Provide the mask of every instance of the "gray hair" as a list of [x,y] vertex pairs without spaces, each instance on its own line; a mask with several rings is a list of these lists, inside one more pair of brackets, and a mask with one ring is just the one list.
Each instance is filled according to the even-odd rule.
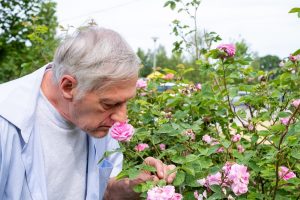
[[112,30],[96,27],[98,26],[90,26],[78,30],[78,32],[74,35],[65,39],[57,49],[54,58],[53,70],[54,74],[54,78],[57,83],[63,75],[68,74],[73,76],[77,81],[78,85],[76,86],[81,95],[87,91],[100,90],[111,84],[131,79],[137,77],[139,69],[140,63],[139,59],[125,40],[116,32]]

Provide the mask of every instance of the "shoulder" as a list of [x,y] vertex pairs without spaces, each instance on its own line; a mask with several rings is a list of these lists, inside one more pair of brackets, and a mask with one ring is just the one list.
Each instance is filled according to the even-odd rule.
[[17,141],[15,140],[19,138],[18,134],[18,129],[11,123],[7,120],[1,116],[0,117],[0,146],[6,145],[4,146],[9,146],[13,145],[14,142],[19,142],[19,140]]

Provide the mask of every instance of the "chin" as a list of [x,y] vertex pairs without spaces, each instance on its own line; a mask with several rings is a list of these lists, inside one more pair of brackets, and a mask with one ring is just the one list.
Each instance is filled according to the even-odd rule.
[[98,130],[96,131],[88,132],[89,135],[95,138],[101,138],[105,137],[108,133],[110,131],[106,130]]

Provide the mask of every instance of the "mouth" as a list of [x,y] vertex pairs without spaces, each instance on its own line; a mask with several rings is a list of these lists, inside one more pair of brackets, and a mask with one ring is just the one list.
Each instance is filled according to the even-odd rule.
[[100,126],[95,130],[107,130],[111,128],[111,126]]

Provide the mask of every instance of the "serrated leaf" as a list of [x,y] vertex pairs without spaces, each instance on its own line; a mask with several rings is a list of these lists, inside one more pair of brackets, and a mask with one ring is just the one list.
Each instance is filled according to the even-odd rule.
[[291,152],[291,156],[297,159],[300,159],[300,148],[293,148]]
[[172,184],[175,186],[179,186],[180,185],[184,182],[185,178],[185,172],[181,171],[178,171],[176,175],[176,177]]
[[195,176],[195,171],[192,167],[183,165],[181,168],[183,170],[188,174],[193,175],[191,176]]

